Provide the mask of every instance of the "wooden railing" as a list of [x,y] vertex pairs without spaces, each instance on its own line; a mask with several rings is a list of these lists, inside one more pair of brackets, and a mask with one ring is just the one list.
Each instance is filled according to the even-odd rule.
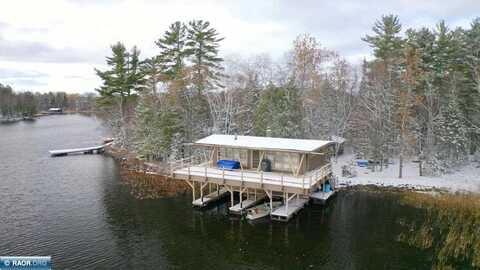
[[202,167],[202,163],[199,163],[195,166],[179,166],[178,169],[182,169],[182,173],[186,172],[189,177],[192,175],[197,176],[203,176],[206,178],[212,178],[233,180],[237,180],[243,182],[251,182],[263,184],[266,183],[271,184],[271,183],[283,186],[287,185],[304,188],[310,188],[318,181],[325,178],[332,172],[331,168],[331,164],[327,164],[313,171],[308,172],[304,175],[298,176],[289,175],[281,173],[271,172],[265,173],[261,171],[232,170],[228,170],[217,168],[208,167],[208,162],[204,162]]
[[208,165],[208,161],[206,157],[199,155],[192,155],[192,156],[178,160],[171,161],[169,162],[170,170],[173,174],[173,171],[183,168],[194,166]]

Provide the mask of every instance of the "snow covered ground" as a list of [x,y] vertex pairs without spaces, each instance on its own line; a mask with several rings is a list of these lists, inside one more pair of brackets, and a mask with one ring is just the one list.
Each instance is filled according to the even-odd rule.
[[333,169],[334,175],[338,177],[337,186],[372,185],[390,187],[397,187],[421,189],[430,189],[435,188],[449,191],[450,192],[473,192],[480,193],[480,168],[478,163],[472,163],[461,168],[452,174],[448,174],[437,177],[425,176],[419,176],[418,163],[414,163],[410,161],[405,161],[403,173],[403,178],[398,178],[398,160],[394,160],[394,164],[389,164],[389,167],[380,172],[379,171],[373,172],[366,168],[355,166],[357,176],[350,178],[346,177],[342,177],[341,169],[342,165],[351,164],[355,160],[352,154],[344,154],[338,158],[337,162],[333,162]]

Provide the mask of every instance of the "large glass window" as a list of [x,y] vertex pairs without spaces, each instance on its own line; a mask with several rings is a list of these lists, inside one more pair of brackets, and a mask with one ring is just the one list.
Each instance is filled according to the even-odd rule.
[[295,170],[297,168],[299,161],[299,155],[297,154],[288,153],[276,152],[268,152],[266,155],[267,159],[269,159],[272,163],[272,169],[277,171],[292,172],[292,165]]
[[244,149],[223,148],[220,148],[219,153],[219,159],[223,159],[236,160],[241,162],[243,167],[247,166],[248,160],[248,150]]

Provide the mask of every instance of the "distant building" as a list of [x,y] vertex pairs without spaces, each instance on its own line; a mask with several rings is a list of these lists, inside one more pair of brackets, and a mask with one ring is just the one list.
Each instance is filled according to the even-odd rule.
[[62,108],[49,108],[48,112],[51,114],[58,114],[63,112]]

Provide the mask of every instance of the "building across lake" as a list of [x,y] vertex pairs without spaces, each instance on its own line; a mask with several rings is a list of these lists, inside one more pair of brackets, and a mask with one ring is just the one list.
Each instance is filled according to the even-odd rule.
[[63,113],[63,109],[61,108],[55,107],[51,107],[53,108],[49,108],[48,113],[51,114],[59,114]]
[[[272,219],[283,220],[288,220],[304,206],[315,192],[333,193],[331,189],[325,190],[325,186],[332,187],[332,172],[330,158],[333,152],[334,142],[330,141],[249,136],[221,135],[214,134],[193,143],[197,148],[205,150],[203,155],[196,155],[190,158],[181,160],[172,165],[172,177],[186,181],[192,189],[194,206],[203,206],[213,200],[230,193],[231,206],[230,210],[241,212],[265,197],[269,200]],[[278,197],[284,202],[280,208],[273,209],[273,201]],[[233,195],[234,191],[239,193],[240,202],[235,206]],[[204,194],[206,187],[210,192]],[[197,199],[197,190],[200,195]]]

